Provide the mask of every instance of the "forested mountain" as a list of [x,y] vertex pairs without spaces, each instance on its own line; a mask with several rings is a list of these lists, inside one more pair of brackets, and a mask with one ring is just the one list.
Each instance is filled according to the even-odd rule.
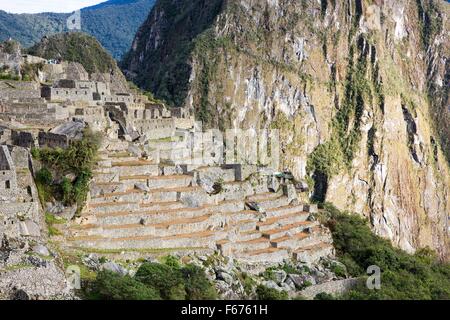
[[[97,38],[100,42],[116,59],[120,59],[125,52],[129,49],[132,39],[138,28],[146,18],[154,4],[155,0],[112,0],[90,7],[83,8],[81,11],[81,23],[82,31],[92,35]],[[25,47],[31,46],[40,40],[44,36],[67,31],[66,20],[72,14],[68,13],[12,14],[0,10],[0,41],[6,40],[10,38],[17,40]]]

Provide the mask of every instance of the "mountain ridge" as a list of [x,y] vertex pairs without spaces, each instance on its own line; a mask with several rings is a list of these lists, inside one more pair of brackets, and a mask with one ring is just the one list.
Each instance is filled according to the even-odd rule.
[[[102,44],[116,59],[120,59],[129,48],[135,33],[140,25],[146,18],[155,1],[155,0],[111,0],[99,4],[81,9],[82,31],[92,35],[98,39]],[[67,31],[66,22],[71,13],[49,13],[27,14],[13,14],[0,10],[0,42],[12,38],[18,41],[25,47],[29,47],[41,40],[42,37],[62,32]]]

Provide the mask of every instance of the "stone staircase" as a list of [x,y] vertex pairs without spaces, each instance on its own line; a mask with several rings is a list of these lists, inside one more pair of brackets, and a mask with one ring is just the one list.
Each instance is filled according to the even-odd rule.
[[[81,217],[70,223],[65,230],[66,243],[73,248],[78,248],[116,251],[125,250],[162,249],[197,251],[219,251],[223,254],[249,263],[277,263],[290,258],[307,261],[317,259],[332,252],[331,240],[328,233],[317,222],[309,221],[309,215],[301,204],[290,203],[287,196],[280,192],[270,192],[266,182],[253,187],[249,181],[236,181],[234,171],[217,167],[204,167],[188,172],[182,172],[173,166],[157,164],[122,151],[101,153],[91,186],[90,198]],[[198,185],[197,177],[207,174],[208,170],[220,175],[223,189],[221,193],[214,195],[207,194],[203,188]],[[249,203],[256,204],[259,210],[249,210]]]

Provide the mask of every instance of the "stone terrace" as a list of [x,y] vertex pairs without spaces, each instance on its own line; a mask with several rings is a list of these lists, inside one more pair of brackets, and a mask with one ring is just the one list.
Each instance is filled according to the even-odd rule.
[[[281,191],[274,192],[269,191],[268,182],[271,177],[256,173],[242,181],[236,181],[235,168],[209,167],[198,168],[188,171],[177,166],[156,164],[151,161],[134,156],[125,151],[118,151],[114,153],[103,152],[98,162],[91,188],[91,195],[83,214],[65,230],[66,240],[70,247],[114,251],[138,251],[151,249],[200,251],[212,252],[216,250],[227,256],[232,256],[243,262],[268,264],[281,262],[285,259],[290,258],[308,262],[332,253],[331,239],[328,232],[315,221],[310,221],[310,213],[304,211],[304,206],[292,200]],[[221,177],[221,193],[209,195],[201,186],[201,178],[211,172]],[[248,209],[256,206],[258,211]]]

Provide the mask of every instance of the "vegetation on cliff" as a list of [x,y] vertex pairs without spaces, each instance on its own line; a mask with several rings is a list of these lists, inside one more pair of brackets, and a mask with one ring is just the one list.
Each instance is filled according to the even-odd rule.
[[[428,249],[422,249],[411,255],[399,249],[393,247],[390,242],[374,234],[371,230],[367,221],[359,215],[340,211],[328,203],[320,218],[331,230],[337,255],[340,261],[345,265],[350,276],[360,277],[361,281],[358,286],[340,298],[345,299],[441,299],[450,300],[450,264],[439,261],[434,253]],[[366,271],[368,267],[375,265],[381,269],[381,290],[369,290],[366,286],[367,275]]]

